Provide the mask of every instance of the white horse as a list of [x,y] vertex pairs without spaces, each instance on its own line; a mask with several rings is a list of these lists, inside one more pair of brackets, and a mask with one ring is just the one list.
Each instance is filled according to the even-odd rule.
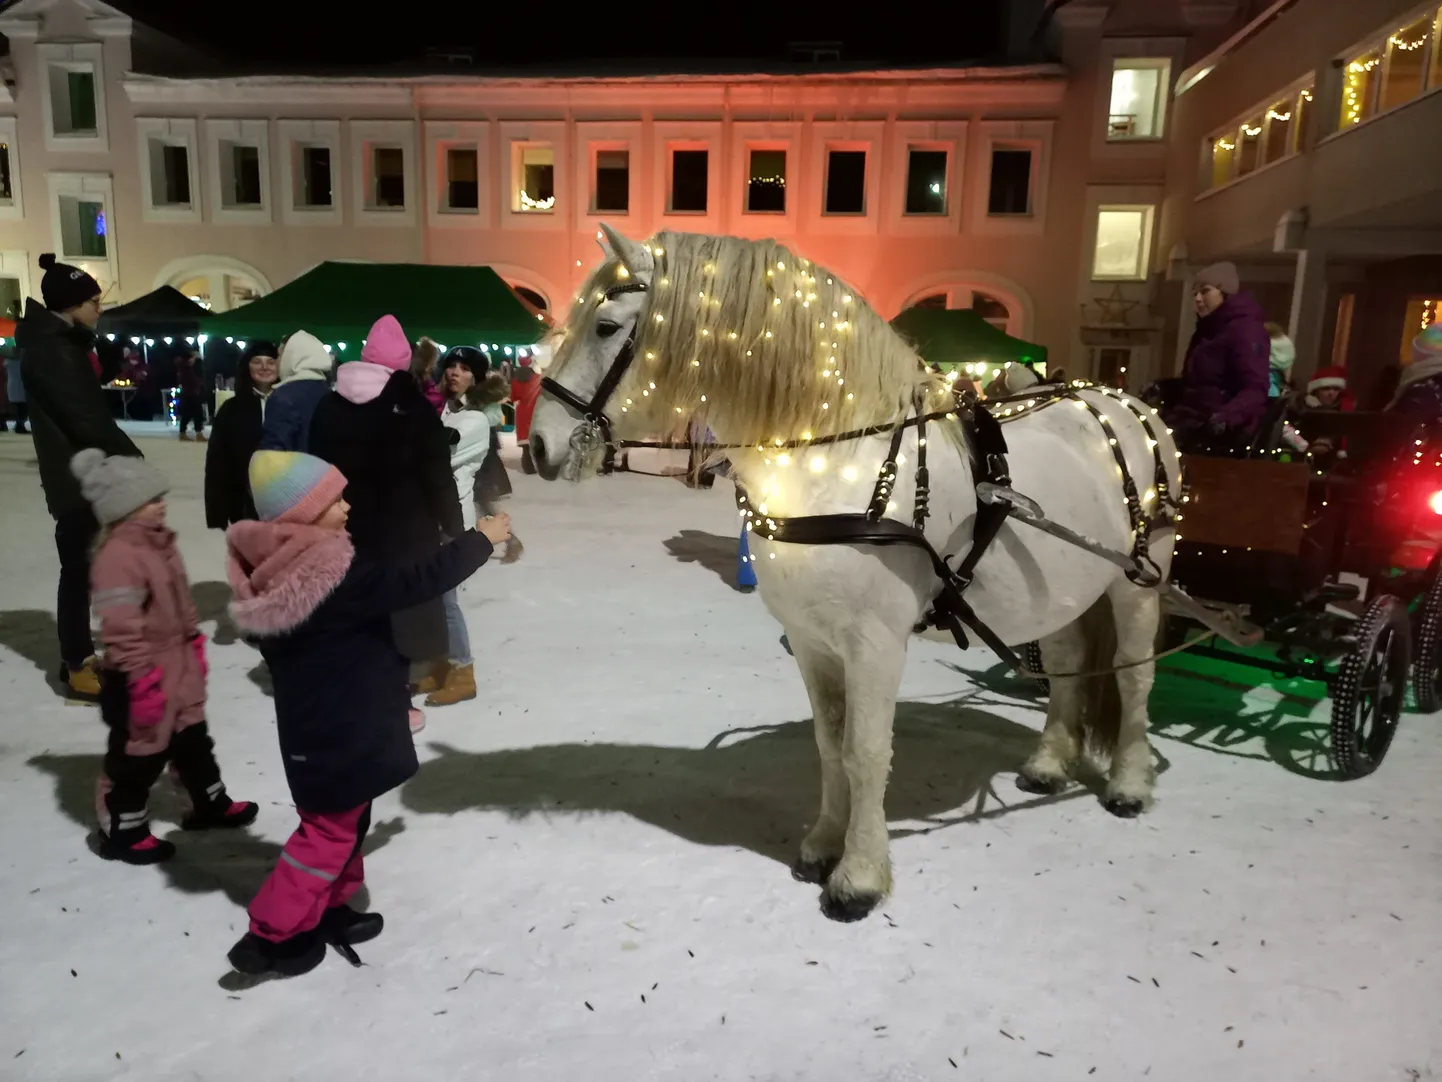
[[[530,432],[531,455],[543,477],[595,475],[597,417],[620,439],[662,435],[695,418],[711,429],[728,456],[759,514],[780,518],[863,511],[888,452],[890,433],[821,444],[813,441],[907,418],[919,400],[927,410],[952,401],[946,384],[841,279],[773,242],[666,232],[637,244],[605,228],[605,259],[575,301]],[[926,553],[908,546],[785,545],[755,536],[751,545],[762,598],[786,631],[812,703],[822,778],[821,808],[793,870],[799,879],[824,883],[822,909],[836,920],[862,918],[886,896],[892,884],[884,796],[890,766],[893,716],[908,641],[941,587]],[[980,562],[965,600],[1008,645],[1039,641],[1047,673],[1077,673],[1117,665],[1108,712],[1093,680],[1054,676],[1044,733],[1017,781],[1027,791],[1060,791],[1091,747],[1112,753],[1103,804],[1116,815],[1136,815],[1151,799],[1155,774],[1146,730],[1160,600],[1105,561],[1020,523],[1008,522]],[[1172,492],[1181,490],[1175,449],[1159,422],[1154,444],[1140,418],[1147,407],[1112,392],[1082,390],[1077,396],[1107,418],[1110,428],[1075,398],[1012,413],[1005,426],[1013,488],[1038,502],[1050,518],[1113,549],[1129,552],[1136,534],[1123,494],[1118,449],[1151,508],[1159,499],[1151,484],[1159,454]],[[925,535],[945,555],[968,552],[979,503],[972,468],[954,421],[929,425],[930,518]],[[889,515],[911,519],[918,428],[906,428]],[[1151,535],[1151,555],[1165,575],[1175,539],[1166,526]]]

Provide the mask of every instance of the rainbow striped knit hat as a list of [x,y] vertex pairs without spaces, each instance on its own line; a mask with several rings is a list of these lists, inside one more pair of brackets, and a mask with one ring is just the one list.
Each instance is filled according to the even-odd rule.
[[260,520],[267,521],[311,524],[342,496],[347,484],[345,477],[329,463],[306,453],[260,450],[252,456],[249,467],[249,480],[254,503]]

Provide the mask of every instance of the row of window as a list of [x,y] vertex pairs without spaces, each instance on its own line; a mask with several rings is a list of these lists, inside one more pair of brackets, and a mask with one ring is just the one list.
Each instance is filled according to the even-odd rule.
[[[1342,59],[1341,92],[1335,130],[1343,131],[1377,115],[1399,107],[1442,86],[1442,6],[1405,25],[1391,29],[1358,52]],[[1286,93],[1272,104],[1210,136],[1204,148],[1203,190],[1220,187],[1282,159],[1304,151],[1313,108],[1315,87],[1311,83]]]

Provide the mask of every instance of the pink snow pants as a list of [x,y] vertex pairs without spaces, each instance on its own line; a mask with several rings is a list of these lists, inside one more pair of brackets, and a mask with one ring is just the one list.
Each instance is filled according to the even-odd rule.
[[370,824],[371,807],[369,803],[342,813],[321,814],[298,809],[301,822],[284,847],[277,864],[250,905],[251,931],[259,937],[278,942],[317,927],[327,908],[341,905],[350,899],[365,880],[361,848]]

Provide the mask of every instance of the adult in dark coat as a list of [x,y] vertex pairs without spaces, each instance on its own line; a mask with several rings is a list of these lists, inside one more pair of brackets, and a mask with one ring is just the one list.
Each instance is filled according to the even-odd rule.
[[98,700],[100,686],[90,622],[90,557],[99,526],[70,468],[72,457],[85,448],[96,448],[108,455],[144,457],[115,421],[91,363],[91,350],[101,310],[99,283],[84,271],[56,261],[53,254],[41,255],[43,306],[30,299],[16,331],[40,476],[49,510],[56,521],[56,546],[60,564],[56,619],[63,670],[61,675],[75,697]]
[[[347,479],[346,500],[351,506],[349,529],[359,557],[386,562],[407,562],[425,558],[439,549],[442,536],[459,537],[464,530],[462,512],[449,464],[449,436],[439,417],[409,372],[412,349],[395,317],[385,316],[370,331],[360,359],[340,366],[336,391],[323,398],[313,415],[309,436],[311,453],[335,465]],[[448,641],[443,606],[439,598],[395,615],[394,626],[397,648],[414,662],[429,662],[445,656]]]
[[1236,267],[1229,263],[1220,263],[1204,269],[1196,277],[1195,302],[1199,318],[1187,351],[1177,401],[1168,409],[1167,421],[1176,431],[1179,444],[1239,444],[1253,437],[1267,410],[1270,387],[1270,341],[1262,309],[1251,295],[1240,290]]
[[320,341],[308,332],[298,331],[285,340],[279,359],[280,381],[266,407],[260,447],[265,450],[308,451],[310,428],[316,406],[330,392],[329,377],[334,361]]
[[278,379],[277,347],[271,342],[253,341],[247,345],[236,373],[233,396],[220,407],[213,420],[205,471],[205,504],[207,527],[223,530],[235,522],[256,518],[248,477],[250,459],[259,446],[267,400]]

